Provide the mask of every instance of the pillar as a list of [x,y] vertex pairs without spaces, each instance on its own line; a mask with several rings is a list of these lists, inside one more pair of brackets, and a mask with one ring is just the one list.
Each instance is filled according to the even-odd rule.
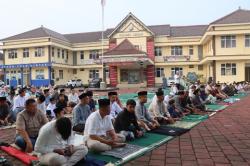
[[116,87],[118,83],[117,67],[118,66],[111,66],[109,67],[110,77],[110,84],[112,87]]
[[23,73],[23,67],[21,67],[21,86],[23,87],[24,86]]

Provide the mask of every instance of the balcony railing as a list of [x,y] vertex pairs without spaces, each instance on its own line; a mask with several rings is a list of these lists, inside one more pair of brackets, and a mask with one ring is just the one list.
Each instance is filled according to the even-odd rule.
[[167,55],[169,56],[165,56],[155,57],[155,62],[171,62],[186,61],[190,61],[191,56],[189,55]]
[[80,60],[78,64],[81,65],[87,65],[100,64],[101,63],[101,59],[87,59],[83,60]]

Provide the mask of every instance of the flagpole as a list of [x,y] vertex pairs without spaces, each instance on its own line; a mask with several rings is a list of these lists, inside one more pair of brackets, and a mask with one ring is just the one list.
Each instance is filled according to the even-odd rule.
[[102,40],[101,38],[102,42],[101,45],[102,43],[102,66],[103,78],[103,82],[107,83],[106,82],[106,74],[104,64],[103,58],[104,50],[104,7],[105,3],[104,5],[105,1],[104,0],[100,0],[102,1],[102,35],[101,33],[102,37]]

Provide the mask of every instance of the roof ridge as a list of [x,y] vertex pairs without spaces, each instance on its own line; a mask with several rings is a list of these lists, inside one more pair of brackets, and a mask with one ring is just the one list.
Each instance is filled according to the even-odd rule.
[[[85,32],[73,33],[61,34],[64,35],[68,35],[77,34],[81,34],[94,33],[99,33],[103,31],[89,31],[90,32]],[[105,33],[106,31],[107,30],[104,31]]]

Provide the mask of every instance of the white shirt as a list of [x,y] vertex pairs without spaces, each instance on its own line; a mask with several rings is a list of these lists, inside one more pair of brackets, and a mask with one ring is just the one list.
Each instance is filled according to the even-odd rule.
[[174,78],[176,84],[180,84],[180,76],[176,74],[175,73]]
[[115,100],[114,102],[110,104],[111,106],[111,111],[110,115],[112,119],[117,117],[117,116],[122,110],[122,109]]
[[37,104],[37,109],[38,109],[45,113],[46,115],[46,106],[44,101],[43,103],[39,104]]
[[14,110],[19,107],[23,107],[24,109],[25,105],[26,97],[22,97],[19,95],[14,98],[13,110]]
[[73,102],[77,104],[78,104],[79,100],[79,98],[77,94],[76,93],[74,94],[70,94],[69,97],[69,102]]
[[106,136],[106,133],[109,131],[114,130],[114,129],[110,116],[108,116],[108,115],[103,118],[101,116],[98,109],[98,111],[93,112],[88,118],[85,125],[84,135],[89,136],[89,135]]
[[58,133],[55,127],[56,121],[54,120],[50,122],[49,122],[46,124],[40,129],[38,137],[34,148],[36,152],[44,154],[48,153],[53,152],[54,149],[63,149],[68,146],[71,145],[73,145],[73,136],[71,135],[66,141],[62,139],[61,135]]
[[53,110],[56,108],[56,104],[49,103],[49,105],[48,105],[46,110],[50,110],[51,112],[51,116],[54,117],[55,117],[55,114]]

